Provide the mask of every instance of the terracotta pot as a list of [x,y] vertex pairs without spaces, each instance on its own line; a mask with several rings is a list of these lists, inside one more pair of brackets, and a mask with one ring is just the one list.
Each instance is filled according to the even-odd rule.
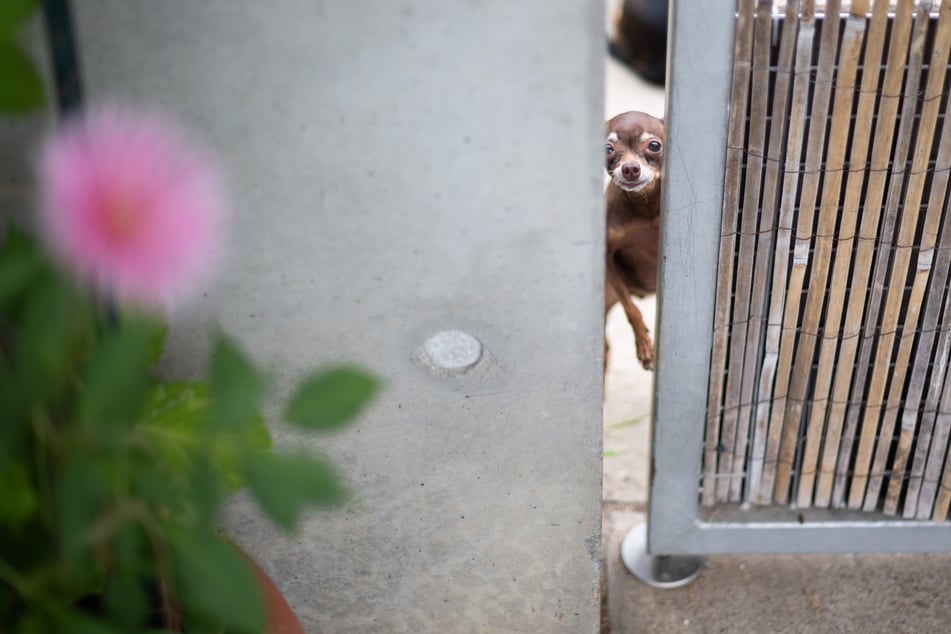
[[248,564],[255,576],[263,599],[266,616],[265,634],[304,634],[304,630],[293,611],[282,594],[273,581],[248,554],[232,543]]

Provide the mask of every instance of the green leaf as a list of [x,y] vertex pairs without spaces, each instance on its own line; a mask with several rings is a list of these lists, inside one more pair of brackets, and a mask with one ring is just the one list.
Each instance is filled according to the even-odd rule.
[[132,423],[140,413],[148,389],[151,346],[159,329],[157,325],[145,319],[130,319],[106,334],[93,354],[83,374],[80,414],[82,420],[100,428]]
[[1,0],[0,5],[0,79],[0,111],[22,113],[42,106],[45,101],[45,93],[43,83],[33,61],[22,51],[16,38],[17,32],[25,21],[32,14],[36,4],[36,0]]
[[65,556],[74,567],[82,564],[81,556],[84,552],[90,528],[95,524],[108,499],[108,485],[100,464],[89,455],[77,455],[70,461],[63,465],[55,483],[56,525]]
[[254,423],[259,417],[258,406],[266,387],[264,376],[247,358],[235,343],[225,337],[221,337],[216,345],[212,359],[211,378],[212,405],[208,425],[213,429],[238,429]]
[[37,0],[3,0],[0,4],[0,35],[10,36],[20,25],[24,21],[31,16],[37,4]]
[[[211,460],[205,456],[198,456],[188,471],[190,485],[187,491],[187,498],[197,521],[209,526],[214,520],[220,505],[224,499],[227,492],[225,485],[221,482],[231,475],[230,471],[222,477],[213,465]],[[235,473],[234,478],[240,478],[240,473]]]
[[5,368],[0,367],[0,410],[3,414],[4,419],[0,426],[0,465],[4,465],[19,455],[30,431],[30,403],[25,401],[22,394],[18,388],[16,374],[9,371]]
[[163,354],[164,346],[168,331],[167,326],[163,323],[159,323],[157,327],[152,339],[149,357],[150,366],[158,362]]
[[60,613],[57,619],[58,631],[73,634],[117,634],[120,632],[109,625],[79,612],[70,611]]
[[3,246],[0,250],[0,306],[5,312],[10,310],[11,306],[18,304],[22,299],[23,294],[33,286],[33,282],[41,273],[44,267],[41,255],[34,242],[26,234],[11,225],[8,229]]
[[45,102],[45,94],[42,80],[31,59],[21,51],[12,38],[4,38],[0,35],[0,77],[4,77],[0,84],[0,110],[12,113],[24,113],[42,106]]
[[252,571],[234,547],[213,534],[203,531],[179,531],[169,532],[169,538],[174,560],[177,597],[184,605],[186,613],[193,611],[204,617],[241,632],[261,632],[264,626],[264,610],[261,597]]
[[0,463],[13,452],[25,436],[31,418],[38,415],[71,416],[74,399],[64,398],[75,384],[73,370],[92,338],[88,307],[72,285],[49,266],[28,237],[11,226],[0,252],[0,320],[4,326],[0,335],[0,410],[3,420],[0,430]]
[[139,501],[155,509],[162,515],[184,516],[182,505],[185,503],[188,490],[187,472],[163,462],[159,456],[140,451],[131,452],[129,479],[131,495]]
[[276,455],[268,452],[259,452],[248,457],[245,476],[250,489],[266,513],[287,531],[293,530],[302,511],[309,506],[331,506],[342,502],[346,496],[339,478],[329,465],[315,458],[301,454]]
[[267,449],[271,444],[271,439],[263,417],[255,411],[254,417],[241,428],[233,429],[227,434],[210,434],[202,424],[211,409],[210,389],[205,382],[185,380],[156,385],[149,390],[139,428],[151,448],[174,468],[181,470],[195,464],[198,459],[208,460],[211,473],[232,492],[243,486],[242,466],[243,456],[250,450]]
[[189,464],[193,452],[200,448],[201,438],[201,423],[207,415],[211,401],[207,384],[202,381],[181,380],[152,386],[147,394],[139,427],[151,447],[165,460],[175,467],[184,467]]
[[30,517],[37,507],[37,501],[36,492],[28,476],[26,469],[19,463],[13,463],[0,472],[0,522],[16,526]]
[[109,615],[122,627],[122,632],[137,632],[150,612],[149,600],[139,579],[129,574],[112,574],[108,580],[103,595],[104,603]]
[[249,452],[270,448],[271,439],[263,418],[258,416],[254,421],[247,423],[245,427],[225,438],[218,438],[211,449],[211,459],[217,473],[230,492],[235,492],[244,486],[243,467],[245,459]]
[[59,380],[67,362],[71,331],[70,318],[75,318],[72,289],[59,277],[45,275],[34,281],[35,286],[27,296],[22,315],[18,317],[15,360],[28,382],[28,387],[35,393],[49,393],[50,383]]
[[372,398],[381,386],[378,379],[358,368],[346,365],[342,365],[324,370],[305,379],[295,392],[285,413],[285,419],[304,428],[328,430],[338,428],[351,421]]
[[145,553],[147,545],[146,537],[142,526],[132,521],[125,521],[116,530],[113,541],[114,542],[115,570],[120,573],[127,573],[136,572],[143,561],[147,561]]
[[47,614],[36,609],[23,615],[11,630],[20,634],[46,634],[55,629],[55,625],[49,621],[51,617]]

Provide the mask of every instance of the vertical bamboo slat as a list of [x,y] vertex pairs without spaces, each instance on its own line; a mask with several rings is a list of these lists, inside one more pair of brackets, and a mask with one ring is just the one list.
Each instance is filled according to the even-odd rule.
[[[808,110],[812,51],[815,32],[814,1],[804,0],[797,39],[793,91],[789,119],[789,131],[779,218],[777,225],[777,240],[762,374],[760,380],[760,394],[757,409],[757,427],[766,427],[766,443],[762,478],[754,500],[765,505],[772,500],[782,427],[781,411],[784,406],[785,392],[774,388],[777,372],[782,376],[788,375],[789,368],[779,369],[780,345],[786,324],[785,307],[790,247]],[[792,358],[787,354],[784,359]]]
[[[889,378],[889,367],[902,310],[903,294],[914,243],[929,160],[941,101],[948,50],[947,46],[938,46],[930,62],[923,107],[920,118],[911,170],[909,174],[896,247],[894,251],[878,341],[863,417],[863,422],[849,496],[849,507],[855,509],[864,505],[865,510],[875,510],[882,475],[881,471],[871,471],[872,454],[877,431],[883,444],[890,442],[893,429],[886,418],[882,429],[878,430],[886,383]],[[912,325],[917,325],[917,312],[924,289],[915,287],[905,316]],[[948,21],[951,17],[951,2],[942,6],[939,22],[939,34],[948,35]],[[892,381],[903,383],[908,360],[900,357],[895,366]],[[885,448],[880,467],[883,471],[888,448]]]
[[[934,505],[933,520],[942,522],[946,520],[949,508],[951,504],[951,452],[948,452],[945,461],[943,474]],[[947,390],[945,396],[951,396],[951,390]],[[951,421],[945,420],[945,428]],[[946,416],[951,419],[951,413]],[[949,405],[946,400],[945,405]],[[949,411],[945,408],[945,412]]]
[[[792,216],[789,212],[785,230],[781,225],[784,219],[779,202],[780,173],[787,144],[792,144],[796,133],[791,131],[787,141],[787,127],[791,127],[790,99],[793,63],[797,38],[799,0],[792,0],[786,6],[774,87],[773,107],[762,205],[764,218],[768,217],[773,223],[768,233],[761,229],[761,241],[757,248],[757,261],[754,280],[754,296],[762,298],[761,312],[765,312],[767,305],[772,309],[772,301],[767,294],[767,284],[770,277],[785,279],[785,264],[789,248],[789,228],[792,223]],[[760,496],[767,436],[768,402],[761,397],[756,401],[755,424],[752,436],[748,481],[745,498],[747,502],[765,503]],[[775,366],[775,354],[770,364],[768,352],[761,362],[758,392],[761,396],[769,391]],[[766,350],[770,348],[773,338],[778,346],[778,328],[773,328],[768,320],[766,331]],[[743,377],[755,375],[755,367],[746,367]],[[799,120],[798,140],[801,144],[803,119]],[[799,149],[791,149],[798,164]],[[753,323],[765,315],[754,315]],[[780,266],[784,270],[777,276],[775,272]],[[752,402],[753,394],[747,397]],[[780,294],[780,303],[784,296]]]
[[[835,89],[831,129],[824,171],[825,175],[805,310],[801,323],[801,332],[784,416],[793,420],[801,420],[803,405],[809,396],[808,390],[816,341],[821,322],[837,220],[845,158],[852,131],[850,124],[857,69],[864,39],[868,1],[853,0],[842,38]],[[807,427],[799,480],[797,502],[800,507],[810,507],[824,419],[824,402],[814,403],[815,409]],[[850,250],[858,211],[856,206],[844,210],[839,236],[839,256]],[[846,293],[845,278],[834,280],[828,302],[828,322],[838,323]],[[833,359],[828,353],[819,360],[819,380],[827,384],[832,371]],[[867,130],[857,129],[855,133],[867,139]]]
[[944,522],[947,518],[948,510],[951,503],[951,460],[949,460],[945,468],[944,474],[942,479],[938,496],[935,503],[935,509],[933,518],[935,521]]
[[[855,322],[862,320],[861,307],[850,302],[847,329],[842,335],[846,341],[853,336],[858,340],[861,332],[865,333],[859,342],[860,348],[854,374],[852,364],[840,361],[835,383],[841,391],[834,390],[834,397],[844,394],[842,404],[847,404],[845,424],[840,445],[833,490],[832,506],[843,506],[849,482],[849,467],[869,365],[877,327],[885,274],[890,258],[888,247],[893,238],[907,159],[913,130],[919,81],[922,67],[925,42],[927,38],[930,4],[922,4],[917,13],[908,57],[899,127],[889,178],[888,193],[877,244],[882,245],[876,254],[872,288],[868,296],[864,325],[860,329]],[[848,383],[852,386],[849,393]]]
[[[838,46],[839,28],[822,28],[817,73],[811,112],[812,123],[809,129],[805,169],[801,192],[793,264],[787,296],[783,334],[780,352],[779,368],[783,374],[777,374],[776,384],[788,398],[789,379],[805,272],[810,260],[810,252],[826,134],[826,126],[822,125],[828,116],[835,61]],[[783,505],[788,502],[791,474],[798,443],[800,419],[782,415],[782,435],[774,488],[774,499]],[[840,0],[830,0],[826,6],[826,15],[839,16]],[[774,415],[777,408],[774,404]]]
[[[948,440],[951,429],[951,379],[951,372],[945,379],[936,422],[934,436],[923,477],[916,515],[917,519],[926,519],[931,515],[937,522],[946,520],[949,493],[948,484],[950,484],[948,470],[951,462],[945,465],[945,475],[942,479],[942,464],[945,464]],[[941,491],[938,491],[939,479],[942,480]]]
[[720,430],[722,418],[720,406],[730,330],[730,310],[733,274],[733,264],[741,172],[744,150],[746,106],[748,97],[752,46],[752,18],[756,0],[741,0],[737,18],[726,161],[726,178],[724,186],[714,323],[714,331],[705,436],[704,471],[702,501],[705,506],[712,506],[715,501],[719,450],[721,441]]
[[[951,376],[947,372],[949,355],[951,355],[951,293],[945,299],[945,312],[942,322],[942,328],[938,346],[935,372],[941,375],[938,379],[933,375],[925,408],[936,408],[936,413],[933,428],[929,434],[931,440],[930,447],[925,443],[919,443],[915,453],[904,516],[925,519],[931,517],[938,483],[951,429]],[[942,249],[944,248],[945,236],[951,233],[951,227],[947,223],[942,234]],[[947,251],[942,250],[939,257],[939,267],[942,259],[949,259]],[[951,210],[951,198],[945,206],[945,217]],[[936,398],[936,392],[940,392],[940,397]]]
[[[930,448],[926,450],[920,443],[917,449],[908,496],[912,495],[912,487],[915,483],[915,474],[921,470],[920,484],[914,516],[918,519],[926,519],[930,517],[937,521],[945,521],[947,513],[951,482],[951,460],[946,465],[943,479],[941,474],[942,466],[945,462],[951,428],[951,373],[946,372],[937,409],[937,414],[931,438]],[[947,297],[938,354],[947,354],[951,347],[951,293]],[[951,199],[946,203],[945,216],[951,211]],[[944,234],[951,232],[946,223],[942,237],[942,246],[944,243]],[[922,468],[923,455],[927,450],[927,460]],[[948,360],[946,355],[943,360],[946,370]],[[909,504],[906,508],[906,516],[912,509]],[[932,389],[937,385],[932,378]],[[939,477],[942,480],[939,491]]]

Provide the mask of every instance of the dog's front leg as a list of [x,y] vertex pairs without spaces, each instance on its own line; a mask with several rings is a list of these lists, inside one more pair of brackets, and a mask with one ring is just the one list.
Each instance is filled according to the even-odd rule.
[[641,312],[634,303],[629,292],[617,271],[612,257],[608,256],[606,266],[606,274],[607,280],[618,297],[634,332],[637,354],[638,358],[645,369],[649,370],[653,369],[653,344]]

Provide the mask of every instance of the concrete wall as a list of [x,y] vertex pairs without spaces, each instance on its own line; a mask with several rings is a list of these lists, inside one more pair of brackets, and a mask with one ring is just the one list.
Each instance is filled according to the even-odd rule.
[[[603,17],[601,3],[582,0],[387,1],[83,0],[75,4],[90,101],[114,98],[168,109],[224,158],[234,194],[235,221],[227,270],[198,306],[179,316],[170,339],[169,372],[197,374],[210,322],[218,322],[272,371],[278,400],[302,373],[330,360],[351,358],[384,376],[387,390],[358,425],[332,438],[303,438],[275,425],[277,441],[324,452],[343,470],[355,497],[346,509],[311,516],[298,534],[286,539],[260,517],[249,498],[238,497],[225,519],[229,530],[275,578],[310,632],[593,632],[598,624],[601,458],[600,422],[602,214],[601,206]],[[460,329],[477,337],[485,347],[481,361],[467,373],[436,372],[418,352],[428,337],[442,329]]]

